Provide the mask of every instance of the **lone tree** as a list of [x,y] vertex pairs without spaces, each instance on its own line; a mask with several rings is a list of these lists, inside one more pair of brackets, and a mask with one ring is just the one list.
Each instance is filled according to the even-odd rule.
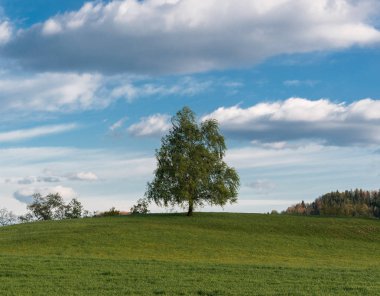
[[153,181],[148,184],[146,195],[149,201],[153,201],[159,206],[178,205],[182,207],[188,207],[187,215],[191,216],[196,206],[202,206],[206,204],[223,206],[228,202],[233,203],[237,201],[237,195],[240,182],[237,172],[223,161],[226,149],[224,138],[220,133],[217,120],[206,120],[197,125],[194,112],[189,107],[185,107],[172,118],[172,127],[167,135],[162,138],[162,147],[156,151],[157,167]]

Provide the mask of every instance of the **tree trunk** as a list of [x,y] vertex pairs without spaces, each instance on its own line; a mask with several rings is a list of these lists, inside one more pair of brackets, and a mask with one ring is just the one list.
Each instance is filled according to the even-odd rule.
[[193,200],[189,201],[189,205],[188,209],[187,216],[192,216],[193,212],[193,201],[191,201]]

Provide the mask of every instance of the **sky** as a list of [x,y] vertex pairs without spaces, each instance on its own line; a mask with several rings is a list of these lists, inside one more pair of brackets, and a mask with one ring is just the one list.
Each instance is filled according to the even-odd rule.
[[[160,139],[170,129],[170,118],[184,106],[188,106],[197,114],[198,122],[210,118],[217,119],[228,147],[225,161],[239,172],[241,183],[238,203],[223,207],[204,207],[202,211],[269,212],[273,209],[282,210],[301,200],[309,202],[326,192],[359,188],[377,191],[380,185],[380,2],[376,0],[222,0],[128,0],[110,1],[0,0],[0,205],[21,215],[34,193],[59,192],[67,201],[76,196],[89,211],[104,210],[114,207],[126,211],[144,194],[147,182],[152,180],[155,167],[155,149],[160,148]],[[153,205],[150,210],[166,212],[174,210]]]

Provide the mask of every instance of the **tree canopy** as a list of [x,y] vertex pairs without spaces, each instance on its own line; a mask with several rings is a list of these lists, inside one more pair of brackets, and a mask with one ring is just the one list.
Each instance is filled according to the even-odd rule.
[[162,138],[162,147],[156,151],[157,167],[153,181],[148,184],[146,197],[160,206],[173,206],[177,205],[188,208],[187,215],[192,215],[195,207],[207,204],[223,206],[228,202],[233,203],[237,201],[238,188],[240,184],[239,177],[235,169],[228,166],[223,160],[226,149],[225,141],[219,130],[218,122],[212,119],[197,123],[194,112],[189,107],[184,107],[171,120],[172,126],[167,135]]
[[33,202],[26,207],[30,212],[25,215],[20,217],[21,221],[46,220],[54,220],[69,219],[80,218],[85,213],[81,204],[78,200],[74,198],[67,204],[65,204],[63,198],[57,193],[44,196],[38,193],[33,195]]

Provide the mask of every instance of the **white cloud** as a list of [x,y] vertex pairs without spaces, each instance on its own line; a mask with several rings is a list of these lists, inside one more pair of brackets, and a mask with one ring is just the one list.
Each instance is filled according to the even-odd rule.
[[27,129],[18,130],[5,132],[0,132],[0,142],[12,142],[25,140],[40,137],[54,134],[63,133],[74,129],[78,127],[77,125],[72,123],[73,124],[63,124],[57,125],[43,126]]
[[109,130],[112,132],[114,132],[122,127],[127,119],[127,117],[125,117],[121,118],[121,119],[117,121],[109,127]]
[[9,21],[2,21],[0,24],[0,45],[7,43],[10,39],[12,34],[12,29],[10,24]]
[[8,111],[18,111],[18,115],[39,112],[58,112],[65,113],[88,110],[105,108],[117,100],[123,99],[129,102],[139,98],[170,96],[193,96],[207,89],[211,85],[212,81],[201,81],[191,77],[182,77],[173,80],[167,79],[149,79],[148,77],[123,75],[104,76],[100,74],[57,73],[48,72],[42,73],[18,76],[14,73],[0,73],[0,113],[10,117],[13,113]]
[[313,122],[333,120],[337,120],[341,119],[342,113],[345,112],[345,108],[342,105],[333,103],[325,99],[322,99],[314,101],[301,98],[291,98],[278,105],[267,105],[272,109],[270,112],[270,119],[273,121],[294,121]]
[[359,1],[343,0],[250,0],[233,1],[201,0],[151,0],[145,1],[123,0],[118,1],[86,3],[80,10],[53,16],[45,22],[21,31],[3,47],[2,54],[16,59],[26,67],[42,70],[53,70],[149,73],[186,73],[252,65],[274,55],[343,49],[356,45],[365,46],[380,42],[380,33],[371,22],[371,16],[379,16],[379,3],[375,0],[363,0]]
[[59,23],[53,19],[48,19],[44,24],[42,28],[42,33],[45,35],[49,35],[56,34],[62,31],[62,27],[61,27],[60,23]]
[[380,120],[380,100],[364,99],[353,103],[349,106],[349,116],[353,117],[357,117],[364,120]]
[[95,74],[55,73],[43,73],[34,75],[30,77],[0,77],[0,105],[3,110],[16,110],[26,112],[41,111],[52,112],[57,111],[66,112],[101,107],[107,104],[106,98],[99,96],[102,85],[102,76]]
[[138,123],[131,125],[128,129],[128,131],[131,135],[139,137],[160,136],[167,132],[171,126],[170,121],[170,116],[163,114],[157,114],[147,117],[143,117]]
[[98,176],[95,173],[91,172],[78,172],[80,173],[70,174],[68,177],[69,180],[88,181],[94,181],[98,180]]
[[32,202],[34,194],[39,193],[44,196],[51,193],[53,194],[57,193],[61,195],[61,197],[65,199],[66,200],[70,200],[77,197],[77,194],[72,188],[59,185],[60,186],[50,187],[26,187],[16,191],[13,195],[15,199],[23,203],[29,204],[28,203]]
[[225,124],[225,123],[246,124],[252,121],[263,119],[270,121],[302,121],[309,122],[325,120],[338,120],[345,114],[345,107],[341,104],[335,104],[326,99],[322,99],[314,101],[302,98],[290,98],[286,100],[270,103],[259,103],[245,109],[235,106],[228,108],[221,107],[209,115],[205,116],[204,119],[211,118],[211,117],[217,119],[220,123]]
[[334,103],[326,99],[312,100],[301,98],[291,98],[286,100],[272,103],[259,103],[253,106],[246,108],[235,106],[227,108],[222,107],[203,117],[203,120],[210,118],[216,118],[223,129],[234,137],[239,137],[258,142],[273,143],[310,139],[320,141],[325,144],[340,145],[363,145],[380,144],[380,134],[379,130],[380,118],[380,100],[364,99],[349,104],[341,103]]

